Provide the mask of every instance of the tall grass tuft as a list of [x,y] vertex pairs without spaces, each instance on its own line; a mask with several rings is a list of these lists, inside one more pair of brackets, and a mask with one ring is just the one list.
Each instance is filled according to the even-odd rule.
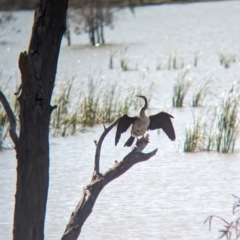
[[[63,85],[53,103],[59,107],[53,112],[51,122],[52,136],[65,136],[74,134],[85,127],[91,127],[96,124],[105,123],[110,123],[118,117],[132,110],[138,109],[142,103],[134,96],[140,93],[144,90],[140,87],[127,92],[123,97],[122,94],[122,89],[117,88],[117,84],[103,86],[101,79],[95,82],[93,78],[89,78],[86,92],[80,92],[78,96],[78,102],[74,103],[71,96],[71,92],[73,81],[67,82]],[[153,88],[150,84],[149,91]]]
[[109,61],[109,69],[113,69],[113,59],[116,53],[116,51],[111,52],[113,51],[111,51]]
[[[0,89],[6,96],[9,102],[9,103],[12,107],[14,113],[16,117],[16,121],[18,120],[19,106],[18,100],[17,99],[15,95],[10,95],[9,91],[9,87],[8,85],[12,77],[11,77],[5,82],[1,82],[2,80],[2,74],[0,71],[0,83],[1,81]],[[0,103],[0,150],[1,150],[5,147],[3,147],[5,139],[7,138],[9,129],[9,121],[6,113],[2,105]]]
[[189,69],[187,68],[178,74],[176,79],[176,83],[174,84],[173,91],[172,103],[173,107],[181,107],[183,106],[183,102],[187,92],[188,91],[190,86],[191,86],[191,82],[188,78],[187,80],[186,77],[189,71]]
[[[212,111],[207,111],[201,115],[206,116],[202,122],[202,117],[195,121],[191,128],[187,127],[185,131],[185,136],[184,151],[188,152],[195,151],[196,148],[202,149],[208,151],[214,151],[222,153],[234,152],[235,145],[238,137],[240,133],[240,122],[238,117],[238,113],[240,105],[240,98],[239,87],[237,90],[235,85],[233,85],[230,90],[228,95],[226,99],[222,99],[220,107],[217,108]],[[201,142],[197,141],[201,138]]]
[[109,68],[112,69],[113,69],[113,55],[110,55],[109,64]]
[[194,122],[191,124],[186,126],[185,129],[185,137],[184,148],[184,152],[189,152],[202,151],[204,148],[204,144],[206,133],[206,121],[203,116],[203,114],[201,114],[201,116],[195,120],[194,118]]
[[197,51],[194,56],[194,65],[193,63],[194,67],[197,67],[198,63],[199,54]]
[[0,107],[0,150],[4,149],[3,148],[3,144],[5,139],[6,139],[8,132],[9,126],[9,122],[5,111],[2,106],[1,104]]
[[54,105],[57,105],[57,107],[53,112],[51,117],[51,121],[50,125],[53,132],[53,136],[57,136],[59,135],[64,136],[68,135],[67,130],[71,124],[70,123],[69,121],[66,121],[70,113],[69,111],[70,101],[70,94],[74,79],[70,80],[72,81],[65,81],[62,86],[62,88],[59,94],[55,97],[53,101]]
[[237,59],[237,55],[232,53],[220,53],[219,58],[220,64],[224,66],[225,68],[229,68],[234,61],[235,63]]
[[124,71],[128,71],[129,69],[127,63],[125,59],[121,59],[120,64],[122,70]]
[[86,96],[84,96],[84,97],[80,103],[80,117],[81,115],[80,121],[83,126],[93,126],[94,124],[99,122],[99,113],[98,115],[99,110],[98,105],[99,107],[99,95],[98,90],[101,83],[101,80],[97,81],[99,82],[94,82],[94,80],[93,78],[89,78],[88,85],[88,91]]
[[238,113],[240,104],[240,100],[239,89],[235,91],[235,85],[233,85],[229,92],[229,93],[226,100],[222,99],[221,109],[218,111],[220,112],[217,117],[217,125],[218,129],[216,137],[216,151],[225,153],[234,151],[235,144],[238,136],[240,132],[240,123],[238,117]]
[[212,81],[212,79],[208,79],[205,83],[199,86],[194,92],[192,98],[192,104],[191,102],[192,107],[198,107],[202,105],[204,99],[207,95],[208,94],[210,93],[210,84]]

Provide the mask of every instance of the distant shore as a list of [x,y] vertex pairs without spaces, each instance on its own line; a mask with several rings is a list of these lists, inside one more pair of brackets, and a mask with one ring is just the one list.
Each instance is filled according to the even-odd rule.
[[[203,2],[218,1],[222,1],[220,0],[120,0],[122,1],[116,0],[104,0],[108,3],[106,4],[111,4],[112,6],[131,7],[142,6],[147,5],[162,4],[183,3]],[[35,9],[36,4],[39,0],[3,0],[1,1],[0,2],[0,10],[31,10]],[[79,0],[69,0],[69,7],[72,7],[77,8],[79,4]]]

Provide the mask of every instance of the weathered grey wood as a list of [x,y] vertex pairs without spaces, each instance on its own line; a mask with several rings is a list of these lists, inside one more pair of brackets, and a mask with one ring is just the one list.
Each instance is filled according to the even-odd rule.
[[92,178],[90,184],[83,189],[82,196],[75,210],[72,214],[69,221],[61,240],[76,240],[81,233],[81,229],[84,223],[88,217],[91,213],[98,196],[104,187],[109,183],[115,179],[120,176],[128,170],[135,164],[144,161],[148,160],[157,153],[157,148],[151,152],[147,153],[142,153],[143,149],[147,146],[148,142],[148,136],[137,141],[136,146],[130,153],[125,156],[123,160],[119,162],[115,161],[114,165],[103,174],[96,170],[96,164],[99,164],[100,158],[100,152],[102,143],[105,137],[110,130],[118,123],[119,119],[118,119],[108,127],[104,129],[104,131],[99,140],[96,151],[95,160],[94,173]]
[[102,143],[105,137],[112,128],[119,122],[120,118],[116,119],[107,129],[104,125],[104,131],[100,138],[98,142],[96,142],[96,149],[95,156],[94,167],[94,171],[93,176],[96,175],[96,177],[99,173],[99,167],[101,166],[99,166],[101,150]]
[[66,13],[68,4],[68,0],[39,0],[35,11],[34,22],[28,52],[20,53],[19,60],[19,66],[21,73],[21,84],[18,91],[20,108],[19,116],[20,124],[19,140],[16,147],[17,163],[17,179],[15,201],[13,240],[44,240],[44,227],[46,208],[49,179],[49,126],[51,113],[54,108],[50,104],[53,89],[54,85],[61,40],[66,27]]

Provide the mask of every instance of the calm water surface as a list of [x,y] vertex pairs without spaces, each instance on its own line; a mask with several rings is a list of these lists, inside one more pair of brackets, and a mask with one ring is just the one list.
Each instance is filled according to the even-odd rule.
[[[184,137],[184,125],[192,121],[192,114],[188,102],[192,96],[188,94],[185,108],[172,110],[178,141],[170,142],[163,133],[159,135],[156,131],[150,133],[150,143],[145,150],[146,152],[158,148],[157,154],[147,162],[141,163],[135,166],[122,176],[111,183],[102,191],[90,216],[82,229],[81,239],[93,240],[98,239],[176,239],[180,240],[191,239],[216,239],[222,224],[216,220],[213,224],[213,229],[209,234],[208,227],[202,223],[211,214],[221,215],[230,221],[234,199],[231,194],[239,195],[240,175],[240,145],[238,141],[235,154],[199,153],[186,154],[182,152]],[[96,49],[87,46],[87,36],[73,37],[73,47],[67,48],[63,39],[58,69],[57,81],[75,78],[74,92],[85,87],[83,83],[91,74],[103,77],[103,84],[116,81],[124,88],[143,86],[149,87],[152,82],[154,86],[150,111],[155,112],[165,107],[170,109],[173,84],[178,71],[156,71],[157,61],[167,61],[171,51],[176,50],[186,62],[192,64],[194,53],[199,52],[199,65],[189,73],[196,87],[207,75],[216,77],[212,91],[216,97],[205,103],[210,105],[217,104],[218,97],[228,90],[232,83],[240,80],[240,66],[239,61],[226,70],[219,63],[219,53],[223,51],[239,54],[240,48],[240,1],[188,4],[175,4],[137,8],[133,17],[128,10],[118,13],[114,31],[106,30],[106,39],[110,44],[105,47]],[[50,183],[45,232],[47,240],[59,239],[63,232],[70,216],[81,196],[83,187],[89,183],[92,174],[95,146],[93,141],[97,140],[103,130],[103,126],[97,126],[69,138],[50,138],[51,156]],[[11,236],[14,203],[16,163],[14,150],[7,150],[0,153],[0,239],[9,240]],[[20,32],[9,31],[5,38],[6,44],[0,44],[0,61],[3,79],[8,79],[9,76],[17,76],[14,80],[18,82],[17,60],[19,52],[27,48],[34,12],[16,12],[18,19],[12,27],[21,28]],[[101,158],[101,171],[103,172],[113,165],[115,160],[121,160],[130,150],[122,147],[129,135],[123,134],[118,146],[114,147],[114,130],[107,137],[103,146]],[[121,72],[119,61],[122,57],[126,58],[131,67],[138,65],[138,71]],[[108,66],[110,53],[115,51],[116,55],[114,69],[110,71]],[[127,45],[127,54],[121,53]],[[146,79],[145,83],[139,79]]]

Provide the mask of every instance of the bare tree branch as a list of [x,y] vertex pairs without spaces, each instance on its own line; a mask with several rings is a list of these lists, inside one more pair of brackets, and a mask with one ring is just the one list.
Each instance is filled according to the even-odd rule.
[[16,148],[18,144],[19,139],[17,134],[16,131],[16,121],[15,116],[5,96],[1,90],[0,92],[0,102],[1,102],[6,113],[8,117],[10,123],[10,127],[9,132],[11,138],[14,144],[15,149]]
[[62,240],[76,240],[81,233],[81,229],[84,223],[88,217],[91,213],[97,198],[103,188],[109,183],[115,179],[120,176],[128,170],[135,164],[144,161],[148,160],[157,153],[157,149],[151,152],[147,153],[142,153],[142,150],[147,146],[148,142],[148,135],[144,137],[137,141],[136,146],[130,153],[126,155],[122,161],[120,162],[115,161],[113,167],[109,169],[103,174],[99,173],[99,163],[101,147],[103,141],[108,132],[118,123],[119,119],[116,119],[109,127],[105,129],[98,142],[95,156],[95,160],[94,173],[90,184],[83,189],[82,197],[71,216],[68,224],[62,237]]
[[118,123],[120,118],[116,119],[109,127],[106,128],[104,125],[104,131],[99,140],[96,145],[96,142],[95,141],[96,146],[97,146],[95,154],[95,156],[94,171],[93,176],[96,177],[99,175],[99,164],[101,149],[102,143],[105,137],[112,128]]

